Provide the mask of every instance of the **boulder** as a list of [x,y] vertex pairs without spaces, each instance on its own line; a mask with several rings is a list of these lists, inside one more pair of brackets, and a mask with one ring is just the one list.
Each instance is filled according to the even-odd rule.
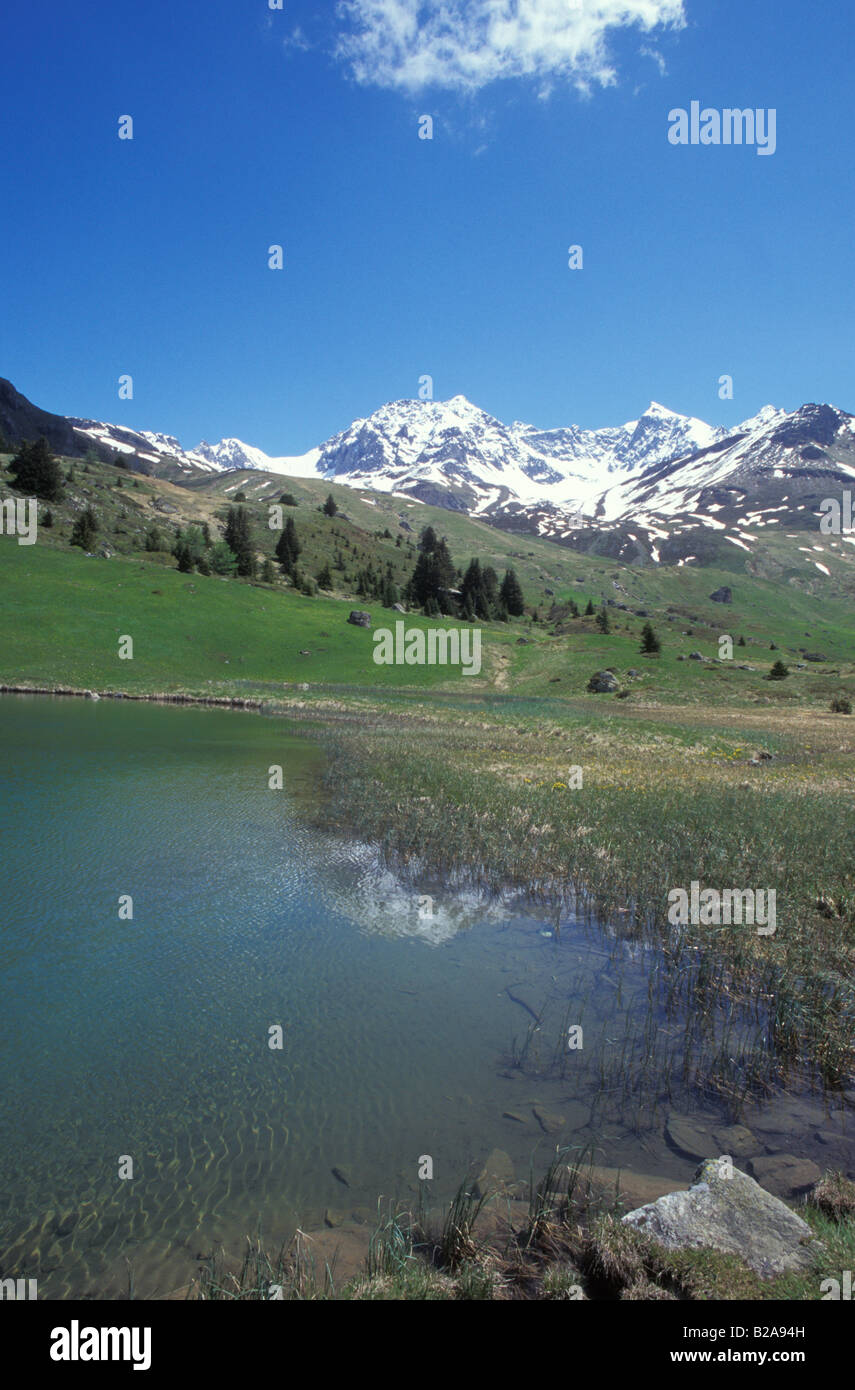
[[347,621],[348,623],[362,627],[371,627],[371,615],[367,612],[356,610],[352,610],[349,614]]
[[618,687],[618,681],[612,673],[607,671],[600,671],[592,675],[588,682],[587,688],[589,692],[596,693],[610,693],[615,691]]
[[808,1268],[820,1247],[807,1223],[776,1197],[763,1189],[752,1177],[737,1169],[730,1169],[713,1158],[700,1165],[687,1192],[673,1192],[626,1215],[622,1221],[668,1249],[710,1249],[734,1255],[762,1278],[771,1278],[788,1271]]
[[712,601],[725,604],[732,604],[732,591],[730,587],[726,586],[721,586],[709,596]]
[[700,662],[704,662],[706,659],[702,653],[696,651],[689,654],[689,659]]

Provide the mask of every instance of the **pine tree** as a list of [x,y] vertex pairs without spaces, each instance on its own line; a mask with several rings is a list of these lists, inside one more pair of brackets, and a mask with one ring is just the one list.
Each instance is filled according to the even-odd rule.
[[476,618],[484,620],[489,620],[491,613],[487,591],[479,560],[473,557],[461,583],[461,601],[464,615],[470,621]]
[[780,660],[776,660],[766,678],[771,681],[777,681],[782,680],[788,677],[789,671],[784,662]]
[[661,650],[661,643],[654,631],[649,621],[644,624],[642,631],[640,651],[644,654],[659,654]]
[[744,636],[741,635],[738,640],[737,645],[742,647],[746,647],[746,642]]
[[41,522],[42,526],[49,529],[53,527],[54,523],[53,512],[49,509],[47,509],[44,514]]
[[329,564],[325,562],[317,576],[317,583],[319,588],[330,590],[333,588],[333,582]]
[[432,553],[436,547],[437,543],[437,536],[432,526],[428,525],[422,531],[419,540],[418,549],[423,553]]
[[238,576],[253,578],[255,571],[255,562],[250,531],[248,514],[243,506],[229,507],[224,536],[225,541],[236,557]]
[[71,546],[78,546],[87,551],[90,550],[99,528],[98,520],[91,506],[88,505],[74,523],[70,540]]
[[322,509],[324,514],[325,515],[330,518],[334,517],[338,511],[338,507],[331,493],[329,494]]
[[263,564],[261,574],[261,579],[263,583],[272,584],[276,583],[276,576],[273,564],[268,557]]
[[298,540],[293,518],[289,517],[281,534],[275,550],[276,557],[280,564],[283,573],[292,577],[302,548]]
[[194,565],[193,557],[189,546],[182,542],[176,547],[175,555],[176,555],[178,571],[182,573],[188,573],[193,571]]
[[46,501],[58,502],[62,496],[62,474],[59,464],[50,449],[46,439],[42,436],[33,443],[23,441],[8,468],[12,479],[12,485],[16,490]]
[[506,572],[500,590],[500,602],[511,616],[521,616],[524,612],[524,599],[523,592],[514,570],[510,567]]
[[589,598],[588,604],[585,610],[585,615],[586,617],[594,615],[595,611],[592,600]]
[[603,634],[609,634],[611,631],[611,625],[607,609],[604,605],[596,617],[596,622],[598,627]]

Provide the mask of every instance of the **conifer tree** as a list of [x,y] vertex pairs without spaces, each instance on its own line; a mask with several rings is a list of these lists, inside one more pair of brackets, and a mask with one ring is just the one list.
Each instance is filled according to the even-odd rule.
[[521,616],[524,611],[524,599],[522,590],[514,570],[510,567],[506,572],[500,590],[500,600],[510,616]]
[[35,442],[22,441],[17,452],[9,465],[9,472],[12,478],[12,486],[18,491],[49,501],[58,502],[62,496],[62,473],[58,462],[52,453],[43,435]]

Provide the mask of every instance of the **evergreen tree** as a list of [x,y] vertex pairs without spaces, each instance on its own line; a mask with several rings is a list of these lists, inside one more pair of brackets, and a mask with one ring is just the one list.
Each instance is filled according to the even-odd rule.
[[74,523],[70,540],[71,546],[78,546],[87,551],[91,549],[99,528],[98,520],[91,506],[88,505]]
[[594,615],[595,611],[592,600],[589,598],[588,604],[585,610],[585,615],[586,617]]
[[298,540],[293,518],[289,517],[277,543],[275,553],[284,574],[293,577],[296,563],[302,548]]
[[44,514],[41,522],[42,526],[49,529],[52,528],[54,523],[53,514],[51,510],[47,509]]
[[274,584],[276,581],[276,576],[273,564],[270,558],[266,558],[262,566],[261,577],[262,582],[268,584]]
[[333,582],[329,564],[325,562],[317,576],[317,583],[319,588],[330,590],[333,588]]
[[16,490],[46,501],[58,502],[62,496],[62,474],[59,464],[50,449],[44,436],[32,443],[23,440],[9,466],[9,472],[12,478],[12,485]]
[[253,578],[255,571],[255,562],[247,511],[243,506],[229,507],[224,535],[225,541],[236,557],[238,576]]
[[322,510],[325,515],[330,518],[334,517],[338,511],[338,507],[331,493],[329,494],[325,502]]
[[741,635],[738,640],[737,645],[741,647],[746,647],[745,637]]
[[578,607],[574,600],[571,598],[569,602],[570,611],[573,618],[577,618],[580,616]]
[[162,537],[160,532],[156,526],[152,525],[146,534],[145,539],[145,550],[148,552],[159,552],[162,548]]
[[175,554],[177,561],[177,567],[180,573],[189,573],[193,571],[194,565],[193,557],[189,546],[182,542],[176,547]]
[[298,502],[291,493],[284,493],[280,495],[279,502],[283,505],[291,507],[298,507]]
[[464,614],[470,621],[476,618],[484,620],[489,620],[491,613],[486,587],[479,560],[475,557],[470,563],[461,583],[461,602]]
[[420,536],[418,548],[423,553],[432,553],[436,547],[437,543],[437,536],[432,526],[428,525],[422,531]]
[[661,650],[661,644],[660,640],[655,633],[649,621],[644,624],[642,631],[640,651],[644,654],[659,654]]
[[609,634],[611,631],[611,625],[607,609],[604,604],[596,618],[596,623],[598,627],[603,634]]
[[524,611],[524,599],[522,590],[514,570],[510,567],[506,572],[500,590],[500,602],[511,616],[521,616]]
[[771,681],[777,681],[782,680],[788,677],[789,671],[784,662],[779,659],[775,662],[766,678]]

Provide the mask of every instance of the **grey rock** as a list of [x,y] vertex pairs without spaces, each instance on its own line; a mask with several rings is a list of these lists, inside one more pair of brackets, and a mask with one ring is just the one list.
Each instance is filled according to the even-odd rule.
[[349,615],[347,621],[348,623],[362,627],[371,627],[371,615],[367,612],[356,610],[352,610]]
[[618,682],[615,676],[611,672],[605,671],[600,671],[591,676],[588,682],[587,689],[593,693],[609,693],[615,691],[618,687]]
[[696,651],[689,654],[689,659],[696,661],[703,662],[707,659],[699,652]]
[[732,590],[727,586],[721,586],[709,596],[711,600],[719,603],[728,604],[732,604]]
[[788,1271],[809,1267],[819,1247],[809,1226],[779,1199],[763,1189],[752,1177],[737,1169],[730,1169],[715,1159],[701,1163],[687,1192],[673,1192],[626,1215],[622,1221],[668,1249],[711,1249],[734,1255],[763,1278],[771,1278]]

